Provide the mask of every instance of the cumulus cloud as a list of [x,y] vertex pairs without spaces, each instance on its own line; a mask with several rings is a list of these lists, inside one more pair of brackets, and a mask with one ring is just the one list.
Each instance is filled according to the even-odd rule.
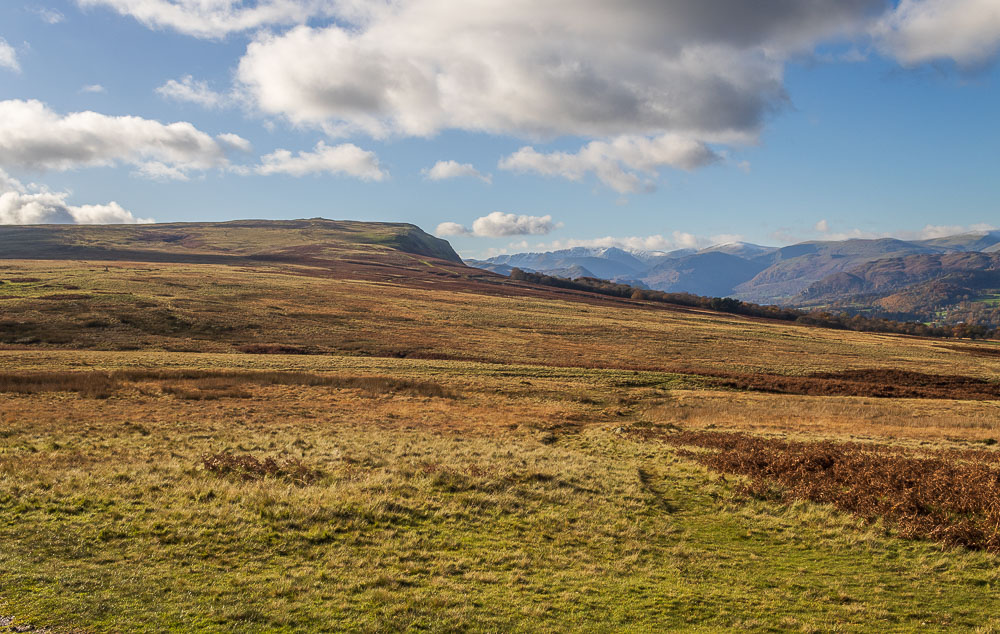
[[435,230],[435,234],[439,236],[468,236],[472,235],[471,230],[458,223],[449,221],[440,223]]
[[558,152],[541,153],[530,147],[524,147],[499,162],[500,169],[539,173],[548,176],[557,176],[579,182],[587,173],[593,173],[604,184],[620,193],[637,192],[643,185],[643,174],[647,181],[656,174],[657,167],[665,166],[689,170],[717,161],[721,158],[704,143],[671,134],[665,134],[651,139],[637,136],[621,136],[609,141],[592,141],[575,153]]
[[227,153],[241,142],[245,147],[248,142],[233,134],[214,138],[187,122],[164,123],[133,116],[111,116],[89,111],[60,115],[38,101],[8,100],[0,102],[0,167],[65,170],[83,167],[128,164],[138,166],[158,163],[183,173],[228,165]]
[[171,79],[155,89],[156,93],[165,98],[175,101],[193,103],[211,109],[223,107],[231,101],[228,97],[220,93],[213,91],[205,81],[196,80],[190,75],[185,75],[179,80]]
[[102,205],[72,205],[67,202],[70,194],[66,192],[52,192],[38,185],[24,185],[0,169],[0,224],[6,225],[45,224],[53,223],[62,224],[109,224],[154,222],[148,218],[136,218],[132,213],[113,201]]
[[428,180],[437,181],[466,177],[473,177],[481,180],[487,183],[492,183],[492,176],[479,172],[472,164],[466,163],[459,163],[453,160],[447,160],[445,161],[439,161],[430,168],[422,170],[422,172]]
[[310,18],[333,15],[338,8],[342,12],[349,11],[349,3],[327,0],[259,0],[253,3],[242,0],[76,0],[81,7],[105,7],[134,18],[148,27],[156,29],[172,29],[188,35],[205,38],[220,38],[232,33],[273,25],[302,23]]
[[498,237],[520,235],[544,235],[552,231],[557,226],[553,223],[551,215],[540,216],[516,215],[511,213],[493,212],[485,216],[478,218],[473,222],[472,231],[475,236]]
[[[234,32],[260,29],[238,65],[237,79],[263,113],[283,115],[296,124],[315,124],[337,134],[362,130],[377,136],[392,134],[427,136],[448,128],[529,137],[573,135],[599,139],[631,134],[652,137],[669,132],[708,142],[753,141],[769,113],[787,105],[783,82],[785,62],[797,54],[814,52],[821,42],[859,43],[872,36],[883,49],[908,64],[944,56],[971,63],[994,54],[999,36],[996,0],[788,0],[622,0],[612,3],[601,0],[467,0],[458,10],[453,0],[399,0],[375,2],[344,0],[76,0],[82,7],[104,7],[132,17],[152,28],[168,28],[199,37],[221,37]],[[284,31],[269,27],[299,25]],[[322,27],[307,23],[322,18]]]
[[247,153],[252,151],[252,145],[249,140],[232,133],[224,133],[216,136],[216,141],[224,148],[230,150]]
[[329,146],[321,140],[315,147],[313,152],[301,151],[294,155],[289,150],[281,149],[262,157],[260,165],[255,168],[255,172],[262,175],[283,174],[294,176],[323,173],[348,175],[367,181],[382,181],[388,177],[388,173],[381,168],[375,152],[364,150],[351,143]]
[[80,92],[87,93],[105,93],[106,91],[105,87],[100,84],[91,84],[89,85],[85,85],[81,87]]
[[250,45],[239,65],[238,77],[264,112],[284,115],[293,122],[324,124],[333,129],[426,136],[447,128],[526,136],[571,135],[606,137],[628,134],[654,135],[672,132],[707,140],[754,138],[766,115],[784,105],[783,64],[788,57],[830,37],[862,30],[870,13],[883,5],[883,0],[807,1],[798,0],[679,2],[579,0],[473,0],[458,10],[449,0],[402,0],[389,3],[345,3],[341,6],[366,7],[324,27],[300,26],[281,34],[262,34]]
[[901,0],[897,6],[874,25],[873,32],[882,49],[895,57],[904,64],[913,65],[944,59],[951,59],[962,66],[974,66],[993,60],[1000,50],[1000,5],[994,0]]
[[549,233],[560,225],[553,222],[551,215],[540,216],[520,215],[511,213],[494,212],[474,220],[471,229],[454,222],[442,222],[436,229],[436,234],[442,236],[502,237],[510,236],[531,235],[544,235]]
[[4,68],[16,72],[20,72],[20,68],[15,49],[7,43],[7,42],[4,38],[0,37],[0,68]]

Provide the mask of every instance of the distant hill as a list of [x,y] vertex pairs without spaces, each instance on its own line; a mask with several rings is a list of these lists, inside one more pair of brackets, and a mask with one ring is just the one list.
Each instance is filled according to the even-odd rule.
[[732,294],[735,287],[746,280],[748,276],[765,268],[766,264],[757,260],[749,260],[721,251],[707,250],[680,258],[663,261],[647,271],[641,276],[641,280],[651,288],[671,292],[684,292],[708,296],[728,296]]
[[788,303],[790,299],[813,283],[833,274],[849,270],[861,264],[882,258],[936,252],[933,247],[895,239],[886,238],[870,240],[854,239],[842,241],[808,242],[787,246],[758,257],[754,261],[767,264],[760,272],[734,287],[733,297],[760,303]]
[[1000,326],[1000,231],[987,231],[911,241],[887,238],[805,242],[778,248],[744,243],[721,244],[696,251],[688,249],[666,253],[638,253],[615,249],[578,248],[546,253],[526,253],[501,256],[484,261],[468,261],[472,265],[508,275],[511,267],[565,278],[594,277],[670,293],[690,293],[702,296],[730,297],[750,302],[813,309],[827,309],[852,313],[948,324],[963,323]]
[[412,224],[339,221],[316,218],[303,220],[246,220],[212,223],[178,223],[131,225],[54,225],[0,226],[0,259],[73,259],[216,263],[233,263],[238,260],[259,261],[312,262],[325,259],[395,252],[461,263],[461,259],[447,241],[431,236]]
[[925,254],[877,260],[825,278],[811,285],[791,301],[801,307],[818,307],[860,313],[869,313],[922,321],[941,321],[945,323],[965,323],[995,326],[1000,323],[1000,253],[954,252],[942,254]]
[[476,261],[467,261],[471,265],[493,270],[493,266],[513,267],[531,271],[568,277],[567,273],[579,272],[575,277],[588,276],[617,281],[638,280],[637,275],[648,267],[648,263],[661,255],[635,254],[616,248],[595,248],[577,247],[573,248],[543,253],[525,253],[497,256],[480,263]]
[[745,280],[746,260],[730,254],[730,252],[759,255],[770,252],[774,248],[744,243],[734,243],[700,251],[693,249],[681,249],[668,252],[630,251],[614,247],[581,247],[541,253],[523,253],[498,256],[485,260],[465,260],[468,265],[507,275],[515,267],[523,270],[574,279],[581,277],[594,277],[632,285],[637,287],[676,292],[690,292],[704,295],[714,291],[720,295],[730,294],[733,286]]
[[987,231],[961,234],[919,241],[915,243],[945,252],[965,252],[969,251],[982,252],[995,252],[1000,251],[1000,231]]
[[[971,252],[1000,253],[1000,231],[985,231],[923,240],[908,241],[888,238],[805,242],[778,248],[740,242],[721,244],[698,250],[687,249],[664,253],[631,252],[615,248],[578,248],[542,253],[522,253],[499,256],[482,261],[467,261],[471,265],[507,275],[511,266],[534,272],[571,277],[560,273],[585,270],[595,277],[670,292],[688,292],[700,295],[730,297],[763,304],[799,305],[804,301],[824,301],[820,296],[834,290],[841,295],[871,292],[870,285],[852,276],[855,268],[875,261],[921,255],[942,255]],[[920,280],[916,279],[900,283],[900,288]]]
[[713,246],[701,250],[700,253],[723,253],[747,259],[751,259],[766,255],[778,250],[778,248],[765,246],[744,242],[732,242]]

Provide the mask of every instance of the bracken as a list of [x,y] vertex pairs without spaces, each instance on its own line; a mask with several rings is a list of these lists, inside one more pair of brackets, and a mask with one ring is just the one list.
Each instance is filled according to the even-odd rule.
[[762,499],[793,498],[833,505],[870,521],[881,519],[895,526],[900,536],[935,540],[948,544],[1000,553],[1000,454],[986,450],[947,450],[916,452],[897,447],[859,443],[811,442],[794,442],[736,433],[703,431],[684,431],[671,433],[641,428],[634,433],[645,438],[659,438],[672,445],[700,448],[707,451],[683,450],[683,454],[714,470],[746,476],[751,480],[742,492]]

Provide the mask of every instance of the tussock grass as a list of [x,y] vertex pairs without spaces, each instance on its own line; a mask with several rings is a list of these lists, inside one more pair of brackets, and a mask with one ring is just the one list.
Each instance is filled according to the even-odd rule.
[[299,485],[306,485],[314,482],[322,476],[322,472],[308,467],[301,460],[294,458],[277,459],[269,456],[263,459],[259,459],[251,454],[234,454],[227,451],[204,455],[201,459],[201,466],[207,471],[224,476],[231,476],[244,480],[257,480],[268,477],[275,478],[283,478]]
[[32,372],[16,373],[8,372],[0,373],[0,392],[7,392],[23,394],[32,394],[44,392],[75,392],[83,396],[94,398],[106,398],[112,394],[117,385],[108,372],[84,372],[64,371],[62,372]]

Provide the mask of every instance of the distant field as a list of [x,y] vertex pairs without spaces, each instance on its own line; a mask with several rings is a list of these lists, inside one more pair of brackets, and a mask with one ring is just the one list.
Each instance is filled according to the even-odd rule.
[[863,368],[883,368],[996,377],[1000,362],[977,351],[1000,351],[996,343],[958,345],[950,341],[829,330],[638,301],[622,300],[554,289],[496,285],[450,279],[400,277],[397,281],[364,279],[371,267],[357,267],[358,275],[331,275],[326,269],[270,266],[249,268],[212,265],[0,260],[0,344],[12,349],[80,348],[99,349],[154,349],[199,352],[235,352],[250,346],[287,346],[299,352],[362,356],[448,359],[577,367],[611,367],[673,371],[731,370],[797,374]]
[[514,283],[442,259],[394,250],[368,238],[329,247],[320,260],[250,260],[233,263],[109,260],[0,260],[0,631],[30,625],[50,631],[583,631],[946,629],[1000,629],[1000,451],[1000,345],[837,331]]

